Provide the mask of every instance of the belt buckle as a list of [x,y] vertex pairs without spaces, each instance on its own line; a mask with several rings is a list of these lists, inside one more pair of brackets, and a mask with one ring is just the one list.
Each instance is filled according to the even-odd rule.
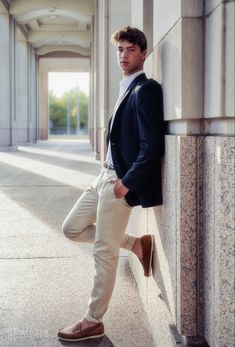
[[114,170],[114,169],[113,165],[109,164],[105,162],[104,165],[104,167],[108,169],[109,170]]

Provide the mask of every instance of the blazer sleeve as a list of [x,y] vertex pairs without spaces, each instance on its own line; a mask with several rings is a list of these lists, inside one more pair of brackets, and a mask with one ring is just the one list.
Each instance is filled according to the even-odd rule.
[[163,99],[161,86],[155,80],[149,80],[147,83],[137,88],[135,95],[136,97],[136,110],[140,143],[140,150],[135,160],[125,175],[122,179],[123,184],[130,190],[137,194],[141,192],[143,186],[142,186],[141,182],[147,179],[149,174],[156,166],[156,161],[160,160],[164,153],[164,131],[163,108]]

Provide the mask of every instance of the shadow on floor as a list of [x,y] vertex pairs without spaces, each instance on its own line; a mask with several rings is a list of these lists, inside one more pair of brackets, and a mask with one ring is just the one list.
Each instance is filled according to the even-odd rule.
[[61,345],[65,346],[69,346],[86,347],[114,347],[114,345],[109,338],[106,335],[101,338],[85,340],[86,341],[74,342],[68,342],[60,340]]
[[41,220],[54,228],[58,228],[61,224],[67,214],[83,191],[74,186],[64,185],[57,181],[28,171],[20,169],[8,164],[0,162],[0,188],[3,193],[20,206],[27,210]]

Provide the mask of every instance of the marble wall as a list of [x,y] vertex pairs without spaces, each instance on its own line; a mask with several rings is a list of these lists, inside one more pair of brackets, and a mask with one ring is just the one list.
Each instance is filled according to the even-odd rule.
[[204,280],[205,302],[205,336],[210,346],[227,346],[231,347],[235,345],[234,334],[234,310],[235,306],[234,291],[234,270],[235,266],[234,257],[235,253],[234,214],[234,200],[235,192],[234,183],[235,179],[234,170],[234,161],[235,155],[234,151],[235,139],[231,137],[230,138],[216,137],[207,137],[205,140],[205,163],[204,167],[203,216],[204,226],[203,230],[204,238]]
[[[159,317],[157,309],[153,311],[154,303],[159,295],[163,297],[172,319],[180,335],[205,337],[210,346],[227,346],[232,347],[234,343],[234,309],[235,305],[233,292],[234,288],[234,197],[235,193],[234,184],[234,138],[214,137],[174,136],[167,135],[166,140],[166,152],[163,163],[163,205],[152,209],[134,208],[129,225],[129,232],[140,236],[147,232],[155,235],[154,273],[153,278],[147,279],[143,277],[141,266],[135,258],[131,258],[131,264],[148,317],[154,326],[154,321],[158,326]],[[160,334],[153,329],[153,335],[157,341]],[[165,335],[170,332],[163,329]]]
[[[166,140],[166,151],[163,164],[163,205],[152,209],[134,209],[129,227],[133,234],[142,235],[145,231],[155,235],[154,277],[156,293],[160,290],[175,324],[182,335],[191,336],[198,336],[203,334],[201,303],[202,291],[202,264],[197,257],[202,254],[201,196],[202,192],[203,139],[199,137],[185,136],[180,137],[167,135]],[[148,281],[142,277],[142,269],[132,260],[133,269],[144,303],[148,303],[153,294],[153,290],[148,290]],[[148,312],[153,321],[159,315]],[[151,287],[155,287],[152,282]]]

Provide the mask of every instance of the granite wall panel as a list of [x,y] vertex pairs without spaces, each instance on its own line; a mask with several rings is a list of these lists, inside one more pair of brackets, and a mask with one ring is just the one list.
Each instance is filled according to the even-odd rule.
[[198,152],[199,148],[198,143],[198,137],[180,137],[178,162],[180,169],[176,171],[179,176],[178,181],[179,196],[178,205],[178,215],[177,219],[179,224],[178,241],[179,245],[178,250],[180,261],[179,265],[180,271],[180,278],[178,278],[178,289],[180,292],[180,324],[179,328],[182,335],[191,336],[196,336],[201,334],[198,330],[198,320],[199,320],[197,308],[199,304],[198,299],[198,292],[200,284],[198,282],[198,257],[200,241],[199,234],[199,203],[200,199],[198,194],[199,188],[199,182],[198,174],[201,168],[201,164],[199,161],[200,156]]
[[209,345],[221,347],[226,346],[230,347],[234,346],[234,309],[235,305],[234,298],[234,249],[235,245],[234,240],[234,198],[235,194],[234,185],[234,137],[215,137],[213,138],[206,138],[205,145],[205,164],[204,175],[205,179],[204,190],[204,256],[205,260],[204,265],[205,311],[205,335]]
[[214,203],[213,199],[215,186],[214,185],[215,178],[214,165],[214,137],[208,137],[205,141],[205,153],[204,178],[203,197],[204,213],[203,211],[204,219],[204,247],[205,251],[204,258],[204,280],[205,302],[205,311],[204,309],[205,325],[204,329],[205,331],[205,335],[208,341],[212,341],[214,333],[214,318],[213,314],[214,308],[214,287],[213,283],[214,269],[214,262],[213,260],[215,255],[214,246]]
[[155,228],[150,209],[149,214],[149,218],[151,222],[151,228],[150,232],[154,232],[156,240],[156,251],[154,259],[154,277],[156,282],[161,290],[166,303],[175,321],[177,316],[177,311],[176,307],[177,303],[177,267],[178,263],[177,254],[177,186],[176,164],[177,160],[177,140],[175,136],[166,136],[166,147],[163,165],[163,205],[152,209],[155,217]]
[[150,312],[152,299],[159,290],[171,315],[172,322],[176,325],[180,334],[188,336],[198,336],[202,334],[202,277],[202,263],[201,212],[202,208],[201,201],[202,186],[203,144],[202,138],[190,136],[186,137],[166,136],[166,150],[163,165],[163,204],[153,209],[134,209],[131,219],[130,226],[133,234],[144,233],[144,225],[147,232],[155,235],[154,269],[153,274],[155,286],[149,281],[143,286],[142,270],[139,269],[139,264],[132,260],[132,266],[138,285],[144,293],[141,292],[146,311],[151,316]]

